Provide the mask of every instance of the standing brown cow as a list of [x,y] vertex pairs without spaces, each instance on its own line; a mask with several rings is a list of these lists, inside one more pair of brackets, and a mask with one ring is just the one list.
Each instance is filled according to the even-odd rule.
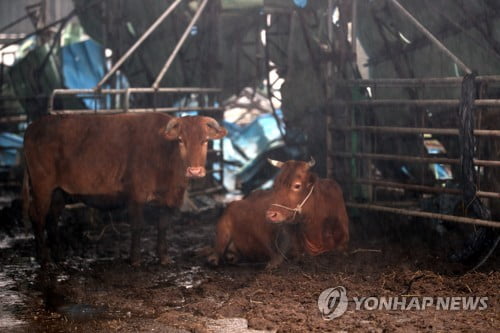
[[[228,132],[212,118],[199,116],[176,118],[160,113],[145,113],[143,114],[46,116],[32,123],[25,132],[24,149],[26,166],[23,194],[26,217],[28,212],[34,228],[38,256],[43,264],[49,260],[45,235],[45,228],[54,253],[57,248],[57,220],[64,206],[63,192],[91,206],[102,208],[127,207],[132,236],[131,249],[131,264],[140,265],[140,237],[143,220],[143,208],[145,204],[156,204],[172,210],[181,206],[189,178],[204,177],[208,139],[220,139]],[[169,262],[165,241],[167,220],[163,216],[158,223],[158,234],[157,251],[162,265]]]
[[269,260],[267,268],[273,268],[279,265],[285,257],[297,255],[304,252],[312,256],[336,249],[342,250],[346,248],[349,236],[347,215],[341,190],[335,180],[321,179],[309,171],[314,163],[295,161],[282,162],[270,160],[271,164],[281,168],[272,190],[254,192],[245,199],[232,202],[218,221],[214,251],[208,258],[209,264],[216,265],[222,260],[234,263],[241,259],[256,261]]
[[281,169],[274,182],[272,193],[273,201],[266,213],[266,218],[270,223],[298,222],[302,227],[301,233],[302,245],[305,251],[312,256],[336,249],[345,251],[349,238],[349,221],[341,188],[333,179],[321,179],[309,170],[314,164],[314,159],[309,162],[293,161],[282,162],[273,160],[269,160],[272,165]]

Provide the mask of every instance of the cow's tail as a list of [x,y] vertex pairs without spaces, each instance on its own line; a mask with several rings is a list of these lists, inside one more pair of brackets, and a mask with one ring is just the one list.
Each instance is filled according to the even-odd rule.
[[26,159],[24,159],[24,171],[22,189],[22,217],[24,225],[27,231],[30,227],[30,223],[29,212],[31,199],[30,194],[30,180],[27,163],[26,164]]

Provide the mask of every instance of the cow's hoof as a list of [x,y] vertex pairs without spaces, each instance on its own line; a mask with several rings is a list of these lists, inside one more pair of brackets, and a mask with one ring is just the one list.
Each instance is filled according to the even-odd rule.
[[282,256],[278,257],[271,259],[272,260],[268,262],[265,268],[266,271],[271,271],[276,269],[282,264],[283,260]]
[[141,260],[139,259],[132,259],[131,257],[130,261],[130,265],[133,267],[140,267],[141,265]]
[[239,260],[239,256],[236,254],[232,252],[227,252],[225,256],[225,259],[227,263],[232,264],[237,264]]
[[166,265],[174,264],[176,262],[169,256],[162,256],[160,259],[160,264],[165,266]]
[[215,267],[219,265],[219,256],[217,254],[213,254],[207,257],[207,262],[210,266]]
[[267,264],[265,268],[266,271],[271,271],[276,270],[279,266],[281,264],[271,263],[271,262]]
[[42,261],[40,264],[40,268],[45,272],[50,272],[58,268],[57,264],[54,262],[50,260],[46,261]]

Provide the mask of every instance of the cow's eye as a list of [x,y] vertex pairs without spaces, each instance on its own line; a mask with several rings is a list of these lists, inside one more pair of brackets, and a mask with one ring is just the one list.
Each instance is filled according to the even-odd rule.
[[181,137],[178,137],[178,140],[179,144],[183,144],[183,141]]
[[293,186],[294,191],[295,190],[300,190],[301,186],[301,184],[299,183],[295,184]]

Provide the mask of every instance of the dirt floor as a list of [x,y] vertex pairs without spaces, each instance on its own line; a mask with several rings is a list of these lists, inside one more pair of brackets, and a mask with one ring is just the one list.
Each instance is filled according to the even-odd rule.
[[[499,332],[500,321],[498,254],[476,271],[456,276],[453,268],[439,251],[439,246],[429,246],[418,237],[403,238],[414,233],[413,229],[391,235],[391,226],[381,232],[371,232],[359,218],[352,221],[352,241],[347,254],[328,254],[313,258],[304,257],[284,264],[276,271],[266,271],[263,264],[245,264],[214,269],[207,266],[198,250],[212,243],[216,219],[220,211],[194,216],[184,216],[172,225],[169,235],[170,253],[176,263],[165,267],[158,264],[154,255],[155,223],[148,223],[142,240],[144,264],[136,269],[127,264],[129,241],[128,226],[115,217],[112,225],[109,219],[82,224],[76,220],[88,220],[88,214],[66,214],[61,236],[65,243],[67,260],[53,268],[41,271],[34,258],[34,243],[32,237],[21,232],[18,226],[5,231],[8,222],[16,213],[2,217],[4,232],[0,231],[0,332],[186,332],[248,332],[259,331],[296,332],[473,332]],[[352,297],[372,297],[404,297],[473,296],[488,297],[486,309],[473,311],[457,310],[438,310],[433,306],[420,310],[357,310]],[[318,297],[324,289],[344,286],[349,300],[347,310],[341,317],[325,321],[318,309]]]

